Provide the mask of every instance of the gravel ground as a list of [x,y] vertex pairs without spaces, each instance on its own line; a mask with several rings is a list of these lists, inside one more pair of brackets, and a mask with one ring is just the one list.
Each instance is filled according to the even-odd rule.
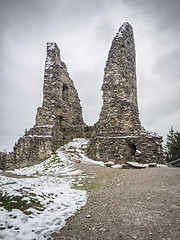
[[156,240],[160,239],[167,240],[178,240],[180,235],[180,207],[178,199],[179,195],[180,169],[176,168],[169,168],[165,167],[159,168],[135,169],[116,169],[92,165],[86,165],[81,163],[76,165],[90,176],[87,180],[85,187],[88,192],[88,200],[87,205],[80,210],[75,216],[67,220],[66,226],[61,229],[59,233],[55,233],[51,236],[56,240],[64,239],[73,240],[104,240],[108,239],[115,240],[130,240],[134,239],[143,240]]

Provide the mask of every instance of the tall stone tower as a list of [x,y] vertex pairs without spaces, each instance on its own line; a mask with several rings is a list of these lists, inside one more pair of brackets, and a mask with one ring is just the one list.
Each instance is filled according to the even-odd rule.
[[139,161],[144,162],[163,161],[162,148],[161,144],[162,138],[155,134],[151,134],[145,131],[141,126],[139,116],[137,100],[136,71],[136,65],[135,46],[133,33],[133,29],[129,23],[124,23],[120,28],[113,40],[109,53],[104,72],[104,78],[102,87],[103,95],[103,104],[100,115],[100,119],[95,125],[96,133],[95,137],[91,140],[92,147],[89,153],[92,158],[99,160],[107,161],[111,160],[117,163],[122,163],[128,161]]
[[44,81],[43,92],[43,100],[42,107],[38,107],[36,118],[36,122],[34,127],[33,132],[40,132],[44,135],[49,135],[53,136],[54,140],[56,141],[55,148],[62,144],[62,140],[67,140],[73,137],[81,136],[81,134],[85,125],[82,115],[82,109],[80,103],[79,97],[77,91],[74,86],[73,82],[70,78],[65,63],[61,61],[60,56],[60,51],[56,43],[47,43],[47,55],[45,65]]
[[128,23],[124,23],[119,30],[112,42],[112,46],[111,46],[106,64],[103,83],[102,87],[103,93],[103,106],[101,111],[97,129],[98,135],[116,136],[117,135],[133,135],[139,133],[141,126],[139,118],[137,100],[136,73],[135,51],[135,47],[132,26]]
[[44,83],[43,90],[43,100],[42,107],[38,108],[34,127],[27,131],[24,136],[20,137],[14,148],[13,152],[9,154],[0,153],[0,168],[4,169],[16,167],[21,167],[37,163],[47,158],[63,143],[75,137],[81,137],[85,126],[82,115],[82,110],[77,91],[74,86],[73,82],[70,78],[65,63],[61,61],[59,48],[56,43],[47,43],[47,55],[45,63]]

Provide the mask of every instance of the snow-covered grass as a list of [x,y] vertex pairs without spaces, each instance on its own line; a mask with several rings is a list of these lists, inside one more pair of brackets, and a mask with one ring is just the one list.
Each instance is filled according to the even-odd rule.
[[[10,240],[13,239],[19,240],[24,239],[28,240],[37,239],[48,239],[51,233],[61,229],[65,224],[65,220],[72,215],[79,209],[86,204],[87,197],[85,191],[81,190],[77,190],[77,186],[82,186],[86,176],[74,166],[75,161],[79,160],[83,163],[91,164],[93,163],[103,165],[103,163],[94,161],[86,157],[83,150],[87,145],[87,140],[83,139],[74,139],[73,141],[62,147],[48,159],[40,164],[11,171],[9,171],[9,177],[0,175],[0,239]],[[72,188],[75,184],[76,189]]]

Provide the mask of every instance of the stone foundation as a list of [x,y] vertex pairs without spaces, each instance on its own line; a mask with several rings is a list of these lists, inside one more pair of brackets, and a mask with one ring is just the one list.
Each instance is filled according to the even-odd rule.
[[161,137],[156,137],[149,135],[150,136],[144,135],[140,136],[136,136],[106,137],[100,137],[96,136],[90,141],[91,147],[89,151],[88,156],[94,159],[107,162],[109,161],[113,161],[117,164],[122,164],[128,161],[134,161],[138,162],[143,163],[157,162],[162,163],[164,162],[163,158],[162,139]]

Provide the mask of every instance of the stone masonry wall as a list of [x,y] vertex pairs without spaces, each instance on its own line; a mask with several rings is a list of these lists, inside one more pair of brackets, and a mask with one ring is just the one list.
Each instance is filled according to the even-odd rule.
[[163,162],[162,139],[163,138],[155,134],[148,133],[141,125],[138,108],[137,99],[137,94],[136,65],[135,46],[132,26],[128,23],[124,23],[120,28],[113,40],[109,53],[104,72],[104,78],[102,87],[103,95],[103,104],[100,115],[100,119],[95,125],[95,135],[91,140],[89,149],[89,155],[92,159],[107,161],[113,161],[117,163],[123,163],[127,161],[150,162]]
[[34,127],[29,130],[24,136],[20,137],[14,147],[14,151],[10,154],[1,153],[0,158],[0,168],[4,169],[16,167],[20,167],[35,164],[47,158],[61,145],[65,142],[75,137],[81,137],[86,126],[83,120],[80,102],[77,91],[74,86],[73,82],[70,78],[65,63],[61,61],[59,48],[56,43],[47,43],[47,55],[45,65],[43,92],[43,100],[42,107],[38,108]]
[[161,163],[163,162],[162,155],[162,147],[161,140],[158,136],[156,137],[152,137],[151,135],[147,136],[148,135],[140,136],[130,136],[108,137],[104,137],[96,136],[92,141],[92,147],[88,155],[92,158],[96,160],[102,160],[107,162],[109,161],[113,161],[120,164],[124,163],[127,161],[134,161],[142,163],[157,162]]
[[125,134],[129,135],[139,133],[141,125],[140,123],[138,110],[137,99],[136,74],[135,51],[135,46],[132,27],[129,23],[124,23],[115,37],[112,42],[105,68],[104,73],[104,78],[102,87],[103,95],[103,104],[100,115],[100,119],[96,125],[98,135],[108,135],[115,136],[121,134]]
[[47,55],[45,65],[43,92],[43,101],[42,106],[38,108],[34,127],[29,130],[24,136],[20,138],[14,147],[14,151],[8,154],[4,153],[0,153],[0,169],[5,169],[30,165],[40,162],[48,157],[61,145],[65,142],[75,137],[89,137],[94,131],[95,133],[89,144],[88,153],[91,158],[98,160],[109,161],[113,161],[117,163],[123,163],[127,161],[150,162],[164,162],[162,146],[162,137],[148,132],[141,126],[139,115],[137,100],[136,60],[134,39],[132,26],[128,23],[124,23],[120,28],[113,40],[109,53],[104,72],[104,78],[102,87],[103,95],[103,105],[101,111],[99,120],[94,126],[90,127],[85,124],[83,120],[80,102],[77,91],[74,86],[73,82],[70,78],[65,63],[61,61],[59,48],[56,43],[47,43]]

